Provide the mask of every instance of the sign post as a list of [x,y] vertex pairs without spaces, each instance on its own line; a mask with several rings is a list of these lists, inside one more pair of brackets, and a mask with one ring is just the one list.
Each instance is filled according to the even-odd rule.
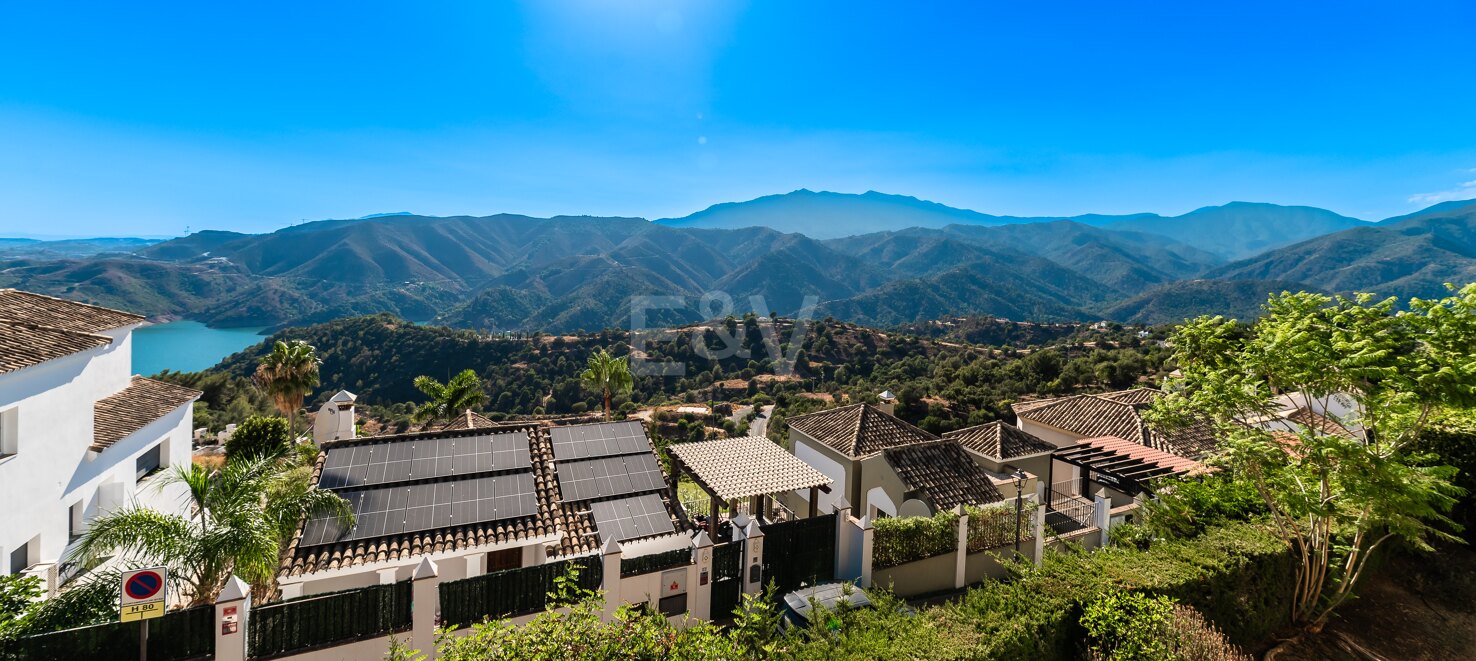
[[133,621],[140,621],[139,644],[139,661],[147,661],[148,620],[162,616],[166,610],[167,584],[167,569],[162,567],[124,571],[121,576],[120,605],[120,620],[124,622]]

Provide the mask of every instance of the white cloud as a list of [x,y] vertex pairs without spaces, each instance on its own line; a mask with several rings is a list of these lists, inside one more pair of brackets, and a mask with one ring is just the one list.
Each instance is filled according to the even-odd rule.
[[[1408,201],[1415,204],[1430,205],[1442,202],[1457,200],[1463,200],[1476,198],[1476,179],[1458,184],[1456,187],[1444,191],[1416,194],[1409,197]],[[1466,172],[1476,173],[1476,168],[1468,168]]]

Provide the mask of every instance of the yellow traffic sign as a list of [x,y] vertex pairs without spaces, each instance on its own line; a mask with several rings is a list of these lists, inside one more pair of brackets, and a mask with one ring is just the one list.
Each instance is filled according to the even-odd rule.
[[132,604],[122,607],[120,620],[123,622],[128,622],[162,617],[165,611],[165,605],[163,601],[155,601],[151,602]]

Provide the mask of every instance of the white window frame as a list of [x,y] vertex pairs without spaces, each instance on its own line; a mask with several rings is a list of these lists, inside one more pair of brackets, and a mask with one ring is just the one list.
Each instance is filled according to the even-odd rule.
[[19,441],[18,408],[14,406],[0,411],[0,460],[17,455],[19,451]]

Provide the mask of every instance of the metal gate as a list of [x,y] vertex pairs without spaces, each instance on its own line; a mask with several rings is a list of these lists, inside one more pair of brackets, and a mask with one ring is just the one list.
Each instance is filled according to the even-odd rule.
[[713,584],[710,611],[712,620],[726,620],[741,603],[742,581],[743,542],[739,541],[714,546],[713,559]]
[[763,581],[766,585],[772,580],[776,586],[776,595],[781,596],[802,586],[831,582],[835,575],[836,514],[832,514],[774,524],[762,528],[764,535]]

